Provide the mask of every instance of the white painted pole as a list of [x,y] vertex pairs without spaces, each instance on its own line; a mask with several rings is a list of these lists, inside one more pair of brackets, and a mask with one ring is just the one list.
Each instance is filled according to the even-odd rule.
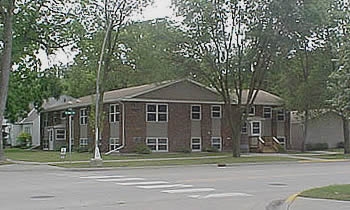
[[72,115],[70,112],[69,117],[69,149],[70,161],[72,161]]

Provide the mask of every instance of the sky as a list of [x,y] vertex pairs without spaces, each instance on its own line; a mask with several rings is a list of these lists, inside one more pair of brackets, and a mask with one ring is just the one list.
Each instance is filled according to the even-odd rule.
[[[170,8],[171,4],[171,0],[154,0],[154,4],[147,7],[140,16],[135,18],[142,20],[149,20],[157,18],[168,17],[172,17],[173,13],[172,9]],[[68,50],[62,51],[64,50],[60,50],[55,54],[57,55],[46,56],[45,52],[43,51],[39,51],[38,56],[41,60],[42,64],[42,69],[45,69],[54,65],[61,64],[65,64],[73,62],[74,56],[75,53]]]

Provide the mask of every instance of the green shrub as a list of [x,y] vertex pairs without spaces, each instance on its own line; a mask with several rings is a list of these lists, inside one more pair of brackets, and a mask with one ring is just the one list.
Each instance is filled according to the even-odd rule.
[[217,148],[213,147],[207,147],[207,149],[206,147],[204,151],[207,152],[218,152],[219,150]]
[[311,144],[306,144],[306,150],[310,151],[321,150],[327,150],[329,148],[328,143],[309,143]]
[[75,150],[79,153],[89,152],[89,147],[79,147]]
[[17,142],[21,148],[26,148],[31,146],[32,144],[32,139],[31,135],[25,132],[22,132],[22,134],[21,132],[17,138]]
[[278,144],[277,146],[278,152],[279,153],[286,153],[286,150],[283,145]]
[[344,148],[344,142],[338,142],[337,144],[337,148]]
[[135,151],[137,154],[151,154],[151,151],[147,145],[140,143],[138,144],[137,145]]
[[176,152],[183,153],[191,153],[192,151],[188,148],[181,148]]

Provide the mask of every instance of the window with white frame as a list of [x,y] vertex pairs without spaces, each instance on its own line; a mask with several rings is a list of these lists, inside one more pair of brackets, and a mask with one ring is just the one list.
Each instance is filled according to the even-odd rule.
[[62,120],[66,119],[66,116],[65,111],[61,111],[60,113],[60,117]]
[[243,134],[247,134],[248,132],[247,122],[244,122],[241,129],[241,133]]
[[214,149],[215,148],[219,151],[221,151],[222,147],[221,137],[212,137],[211,140],[211,145]]
[[65,140],[66,138],[66,130],[64,129],[56,129],[56,140]]
[[201,106],[199,105],[191,105],[191,119],[194,120],[201,120]]
[[110,105],[110,112],[109,117],[110,123],[114,123],[118,121],[119,121],[120,117],[120,112],[119,105],[117,104],[114,104]]
[[261,132],[261,122],[259,121],[255,121],[251,122],[251,135],[254,136],[260,136]]
[[252,105],[249,110],[249,116],[255,116],[255,107],[256,106]]
[[151,151],[156,152],[168,152],[168,139],[166,138],[147,138],[146,140],[146,144],[149,148]]
[[221,118],[221,106],[219,105],[213,105],[211,108],[211,114],[212,118]]
[[117,149],[120,145],[120,143],[119,138],[110,138],[109,143],[110,147],[109,145],[110,149],[110,151]]
[[286,137],[284,136],[278,136],[277,139],[280,143],[280,145],[285,145],[286,141],[285,143]]
[[280,121],[284,121],[285,119],[285,113],[283,109],[279,110],[278,109],[277,116],[277,120]]
[[195,152],[196,151],[201,151],[201,138],[199,137],[192,137],[191,140],[191,150]]
[[47,127],[48,125],[48,113],[44,113],[44,119],[43,123],[44,127]]
[[87,110],[86,108],[82,108],[81,110],[80,108],[80,125],[86,125],[87,123],[88,116],[87,115]]
[[80,147],[84,147],[88,146],[88,138],[80,138],[79,141],[79,145]]
[[166,104],[147,104],[146,107],[146,118],[147,122],[167,122],[168,120],[168,105]]
[[272,117],[272,108],[270,107],[263,107],[263,117],[269,119]]

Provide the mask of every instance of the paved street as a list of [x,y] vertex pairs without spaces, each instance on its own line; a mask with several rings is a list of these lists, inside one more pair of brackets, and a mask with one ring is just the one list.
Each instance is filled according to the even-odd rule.
[[[297,163],[231,166],[224,168],[218,168],[214,165],[198,166],[189,166],[154,168],[121,169],[94,171],[60,169],[43,165],[12,165],[0,166],[0,191],[1,209],[31,209],[35,210],[62,209],[66,210],[87,209],[114,209],[137,210],[192,209],[190,210],[228,209],[247,210],[276,209],[277,204],[291,195],[305,189],[324,185],[350,183],[350,162],[331,162],[329,163]],[[299,201],[297,205],[303,204]]]

